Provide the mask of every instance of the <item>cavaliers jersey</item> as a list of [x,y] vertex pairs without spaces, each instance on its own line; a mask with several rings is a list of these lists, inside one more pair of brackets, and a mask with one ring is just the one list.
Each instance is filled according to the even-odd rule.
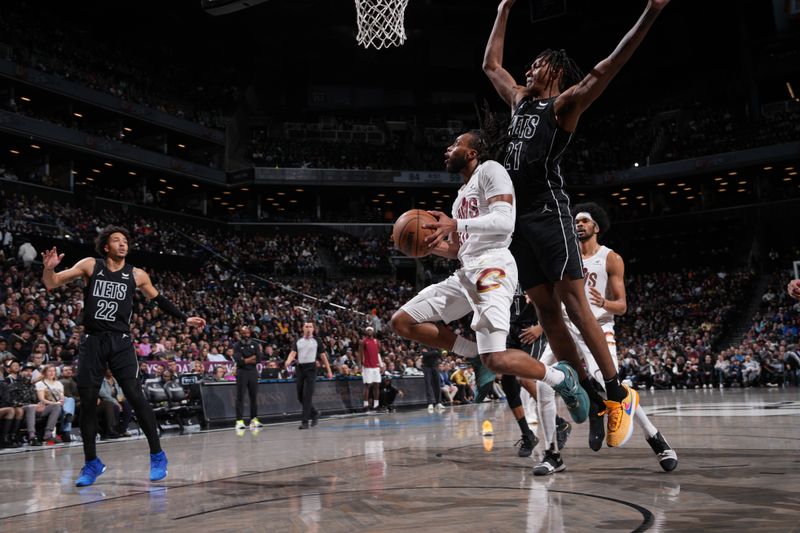
[[104,259],[97,258],[95,262],[95,267],[84,290],[84,301],[83,324],[88,333],[94,333],[108,331],[130,333],[130,323],[133,307],[133,295],[136,288],[132,265],[127,264],[121,269],[115,272],[109,270]]
[[[469,181],[460,188],[452,208],[452,218],[457,219],[469,219],[485,215],[490,212],[488,199],[500,195],[510,195],[514,198],[514,189],[509,175],[500,164],[489,159],[477,166]],[[476,258],[489,251],[507,249],[511,241],[511,233],[493,234],[471,234],[467,232],[460,232],[458,236],[460,244],[458,255],[463,264],[464,258]],[[512,201],[512,217],[516,207],[516,201]]]
[[564,182],[560,169],[560,162],[572,135],[558,127],[554,110],[555,97],[541,100],[523,99],[513,113],[508,130],[509,141],[506,147],[504,165],[510,175],[514,186],[519,207],[517,214],[522,215],[542,202],[549,200],[561,201],[567,198],[563,190]]
[[[607,263],[607,257],[613,251],[605,246],[601,246],[597,252],[592,256],[587,258],[583,258],[583,265],[585,285],[585,291],[588,299],[590,293],[589,289],[594,288],[604,297],[607,293],[608,280]],[[589,300],[591,310],[601,327],[614,325],[614,315],[605,309],[595,305]],[[562,304],[562,311],[565,318],[568,322],[565,306],[564,308]]]
[[363,366],[366,368],[379,368],[378,341],[374,338],[367,337],[363,339]]

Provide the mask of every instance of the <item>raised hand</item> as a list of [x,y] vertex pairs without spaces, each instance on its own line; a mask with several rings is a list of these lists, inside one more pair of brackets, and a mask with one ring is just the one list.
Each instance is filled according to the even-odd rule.
[[41,254],[45,270],[53,270],[61,261],[63,259],[65,254],[63,253],[59,255],[55,246],[52,249],[44,251]]
[[662,10],[670,1],[671,0],[650,0],[649,5],[650,3],[650,6],[658,10]]
[[501,0],[501,1],[498,7],[498,11],[500,11],[504,9],[510,9],[513,5],[515,1],[516,0]]

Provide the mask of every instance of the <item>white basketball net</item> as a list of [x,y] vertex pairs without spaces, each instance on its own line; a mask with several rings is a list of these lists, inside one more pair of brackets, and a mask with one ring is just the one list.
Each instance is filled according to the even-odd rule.
[[391,46],[400,46],[405,42],[406,38],[404,27],[404,13],[409,0],[355,0],[357,16],[358,32],[356,39],[358,43],[366,48],[372,47],[379,50]]

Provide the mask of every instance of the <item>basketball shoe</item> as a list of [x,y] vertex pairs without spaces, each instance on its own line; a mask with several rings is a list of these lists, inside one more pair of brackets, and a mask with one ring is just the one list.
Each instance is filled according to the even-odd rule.
[[659,459],[659,463],[663,470],[669,472],[673,470],[677,467],[678,461],[676,452],[672,449],[660,433],[659,431],[653,436],[646,440]]
[[263,424],[259,421],[257,417],[255,417],[251,420],[250,425],[250,429],[255,429],[263,427]]
[[564,471],[566,468],[561,458],[559,453],[552,450],[546,450],[541,462],[534,466],[533,473],[536,476],[546,476],[558,472]]
[[238,430],[242,430],[246,429],[247,426],[245,424],[243,420],[237,420],[235,425],[235,429]]
[[631,437],[633,430],[633,417],[640,401],[638,394],[634,389],[624,386],[628,394],[622,402],[616,402],[609,400],[604,401],[606,409],[598,415],[608,415],[606,442],[609,447],[619,447],[624,445]]
[[92,485],[100,475],[106,471],[106,466],[101,462],[99,457],[87,462],[81,470],[79,478],[76,481],[76,486],[81,487]]
[[167,476],[167,469],[168,461],[165,453],[163,450],[156,454],[150,454],[151,465],[150,470],[150,481],[159,481],[163,479]]
[[571,433],[572,429],[571,424],[567,421],[558,416],[556,418],[557,425],[556,426],[556,436],[557,446],[559,451],[564,448]]
[[581,387],[577,373],[566,361],[560,361],[553,367],[565,373],[565,379],[553,388],[561,397],[564,401],[573,420],[577,423],[581,423],[585,421],[588,415],[589,409],[589,400],[588,395],[585,390]]
[[538,444],[539,440],[534,433],[531,431],[522,435],[522,438],[515,444],[520,446],[518,450],[518,457],[529,457],[532,453],[537,444]]

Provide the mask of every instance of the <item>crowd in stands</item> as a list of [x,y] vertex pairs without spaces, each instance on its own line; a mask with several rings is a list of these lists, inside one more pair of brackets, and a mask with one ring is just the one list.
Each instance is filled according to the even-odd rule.
[[98,46],[98,41],[79,25],[65,24],[57,14],[43,11],[23,2],[7,6],[0,13],[0,29],[3,43],[11,49],[10,59],[18,64],[45,72],[127,100],[211,127],[225,129],[225,119],[220,108],[235,98],[235,88],[228,86],[217,87],[197,81],[197,73],[173,65],[154,73],[154,65],[148,62],[140,47],[124,52],[108,46]]
[[331,249],[334,255],[344,272],[353,273],[386,273],[389,267],[388,258],[393,245],[389,236],[382,233],[374,236],[367,236],[359,239],[349,235],[338,235],[333,238]]
[[621,374],[637,387],[655,389],[684,389],[720,387],[779,386],[786,381],[796,383],[799,358],[794,355],[794,371],[784,372],[784,365],[791,365],[791,354],[796,354],[800,321],[800,306],[776,287],[789,281],[785,272],[776,277],[771,287],[764,295],[765,303],[749,333],[739,346],[717,350],[715,344],[734,311],[746,296],[748,285],[754,275],[747,271],[719,272],[702,270],[691,272],[650,274],[628,277],[628,313],[617,320],[617,343]]
[[257,131],[251,141],[251,158],[256,166],[280,168],[348,169],[371,170],[410,170],[405,161],[403,151],[399,146],[392,142],[381,144],[303,139],[293,139],[269,137],[262,131]]

